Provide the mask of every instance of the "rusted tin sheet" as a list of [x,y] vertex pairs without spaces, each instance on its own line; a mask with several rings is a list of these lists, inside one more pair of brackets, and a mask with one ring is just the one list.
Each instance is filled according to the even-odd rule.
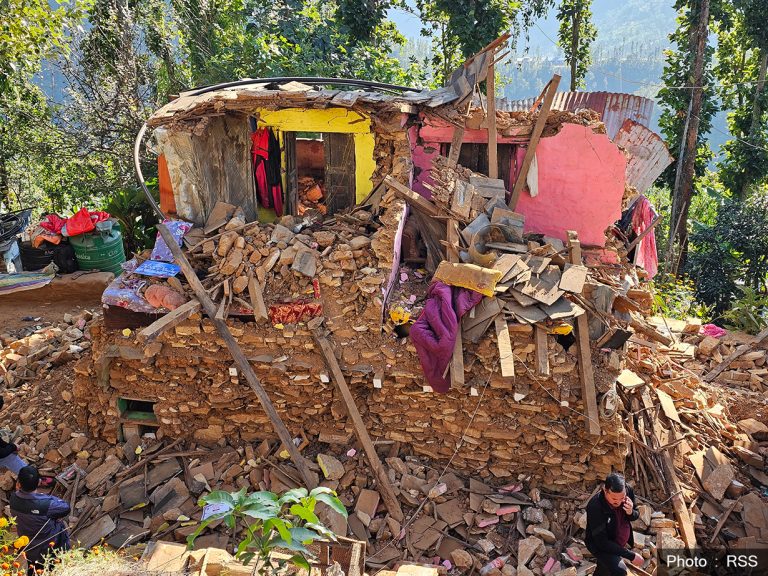
[[625,149],[629,155],[626,170],[626,181],[641,193],[647,190],[660,175],[674,160],[662,139],[655,133],[641,124],[631,119],[626,119],[614,139],[615,144]]

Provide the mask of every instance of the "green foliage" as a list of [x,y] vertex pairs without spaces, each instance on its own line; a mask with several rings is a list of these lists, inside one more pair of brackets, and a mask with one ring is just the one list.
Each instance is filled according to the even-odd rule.
[[592,0],[563,0],[560,4],[557,17],[560,22],[558,37],[558,42],[564,53],[566,62],[572,69],[571,82],[571,90],[584,87],[586,74],[592,60],[591,53],[591,46],[597,36],[597,30],[591,20],[592,15],[591,8]]
[[768,55],[768,24],[764,15],[768,12],[768,0],[744,0],[735,2],[727,8],[727,25],[719,25],[716,72],[722,83],[719,91],[723,106],[732,110],[728,115],[728,128],[733,137],[723,145],[724,158],[718,165],[719,179],[732,196],[744,199],[750,189],[757,188],[768,181],[768,119],[766,115],[768,100],[764,89],[762,94],[757,91],[760,75],[761,64],[765,66],[765,59]]
[[768,326],[768,296],[765,292],[760,293],[750,287],[744,287],[741,291],[741,295],[732,303],[730,309],[724,312],[723,317],[726,327],[730,329],[752,334],[756,334]]
[[539,17],[543,16],[554,2],[549,0],[415,0],[416,11],[422,21],[422,35],[432,38],[432,56],[424,63],[430,67],[434,76],[434,85],[445,85],[453,71],[465,60],[511,28],[517,33],[528,28]]
[[671,318],[684,320],[691,317],[706,319],[710,318],[711,308],[699,302],[696,297],[696,288],[694,283],[690,278],[658,275],[652,283],[653,299],[653,313]]
[[713,306],[716,313],[721,313],[728,309],[733,301],[748,287],[760,295],[766,293],[766,278],[768,274],[768,195],[755,194],[742,203],[727,198],[721,201],[715,222],[711,225],[694,225],[691,237],[691,250],[686,271],[696,282],[697,298],[709,305]]
[[192,549],[195,539],[212,523],[221,520],[240,540],[235,551],[236,558],[247,565],[255,556],[261,566],[256,568],[261,574],[265,566],[269,566],[271,552],[276,549],[288,550],[294,554],[290,561],[298,567],[309,570],[309,560],[313,557],[307,546],[316,540],[336,540],[335,535],[323,525],[316,513],[317,504],[322,503],[346,518],[347,511],[334,492],[326,487],[318,487],[309,492],[304,488],[292,489],[279,496],[271,492],[263,491],[246,494],[246,487],[237,492],[214,491],[200,499],[199,506],[214,504],[224,507],[224,511],[214,514],[202,522],[198,528],[187,539],[188,547]]
[[1,16],[0,21],[0,95],[13,90],[17,82],[28,78],[39,70],[41,60],[51,55],[56,51],[66,51],[68,47],[66,39],[67,27],[78,22],[81,15],[80,5],[75,2],[70,3],[58,2],[54,4],[45,0],[4,0],[0,5]]
[[[692,37],[695,33],[701,0],[677,0],[674,7],[679,11],[677,28],[670,36],[670,41],[676,48],[665,50],[666,64],[661,78],[665,86],[658,91],[658,98],[663,111],[658,123],[670,151],[677,159],[680,151],[692,89],[683,87],[691,87],[693,83],[693,72],[694,56]],[[701,177],[713,155],[707,143],[707,135],[711,129],[712,119],[718,110],[714,89],[709,87],[715,82],[711,65],[714,51],[709,44],[705,50],[705,62],[703,82],[705,86],[697,140],[697,149],[695,167],[695,177]],[[677,162],[673,162],[665,171],[662,177],[664,182],[672,190],[674,186]],[[709,11],[716,12],[716,0]]]
[[[157,231],[155,226],[157,218],[143,190],[138,187],[120,189],[106,199],[102,209],[117,219],[121,226],[123,240],[127,253],[137,253],[146,248],[151,248],[154,244]],[[157,202],[159,195],[156,179],[151,179],[147,183]]]

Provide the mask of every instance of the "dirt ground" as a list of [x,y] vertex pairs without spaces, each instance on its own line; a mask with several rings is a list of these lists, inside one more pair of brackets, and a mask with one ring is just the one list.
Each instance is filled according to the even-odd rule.
[[55,278],[51,283],[42,288],[0,296],[0,333],[9,332],[22,328],[48,323],[61,321],[65,313],[76,314],[84,309],[96,309],[101,307],[101,295],[113,277],[112,273],[94,272],[95,273],[73,274]]

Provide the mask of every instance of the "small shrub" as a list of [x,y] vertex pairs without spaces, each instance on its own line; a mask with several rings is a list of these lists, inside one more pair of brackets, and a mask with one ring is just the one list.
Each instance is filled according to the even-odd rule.
[[290,560],[295,566],[309,570],[309,560],[313,557],[307,546],[318,540],[336,540],[336,536],[322,524],[315,512],[317,503],[322,502],[338,513],[347,516],[346,510],[334,492],[326,487],[318,487],[309,492],[304,488],[291,489],[280,496],[271,492],[263,491],[246,494],[246,487],[237,492],[214,491],[200,499],[199,506],[220,505],[224,510],[207,517],[187,540],[188,546],[192,547],[195,540],[207,526],[216,521],[222,520],[227,527],[241,538],[235,550],[235,557],[244,564],[248,564],[256,556],[260,566],[270,566],[271,561],[270,554],[273,550],[288,550],[294,554]]
[[671,318],[684,320],[690,317],[705,319],[709,318],[711,314],[711,308],[697,300],[695,283],[690,279],[685,277],[663,276],[659,275],[652,284],[653,298],[653,310],[655,314]]
[[749,287],[743,287],[741,297],[734,301],[730,309],[723,314],[724,321],[727,328],[752,334],[756,334],[768,326],[768,294],[760,293]]

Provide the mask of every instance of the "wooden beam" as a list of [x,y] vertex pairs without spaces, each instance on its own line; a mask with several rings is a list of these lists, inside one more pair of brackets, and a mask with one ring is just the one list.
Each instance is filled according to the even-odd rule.
[[[596,392],[591,354],[587,314],[582,314],[576,318],[576,342],[578,349],[578,364],[581,386],[582,399],[585,410],[586,426],[589,434],[598,435],[602,432],[599,421],[599,414],[596,399]],[[580,243],[576,231],[567,231],[571,265],[582,265],[582,256]]]
[[181,268],[189,284],[205,312],[209,317],[227,346],[233,359],[239,370],[255,393],[280,440],[286,448],[307,487],[312,490],[316,485],[315,478],[294,443],[291,435],[277,412],[268,395],[262,386],[250,363],[224,321],[215,318],[217,310],[197,276],[194,270],[165,225],[158,223],[157,228],[174,256],[175,261]]
[[739,503],[739,499],[735,499],[725,511],[721,513],[720,517],[710,540],[709,541],[710,546],[713,544],[724,525],[735,508]]
[[[683,542],[690,551],[696,547],[696,539],[694,525],[682,494],[682,488],[676,474],[674,465],[668,451],[661,449],[658,453],[661,460],[663,470],[666,481],[666,488],[671,497],[673,508]],[[649,419],[653,421],[652,443],[657,450],[660,446],[660,436],[662,428],[658,418],[651,415],[654,405],[647,389],[640,395]]]
[[356,435],[362,445],[368,460],[374,472],[378,482],[380,493],[390,515],[400,523],[405,518],[388,475],[377,454],[366,427],[342,372],[329,341],[316,330],[313,332],[314,338],[320,349],[331,372],[335,384],[343,399],[347,412],[352,420]]
[[465,126],[461,125],[454,128],[453,134],[448,157],[448,166],[453,167],[457,166],[460,155],[463,139],[465,132]]
[[509,204],[510,209],[514,210],[518,201],[523,188],[526,184],[526,180],[529,169],[535,155],[536,148],[543,132],[561,77],[555,73],[549,83],[547,89],[537,120],[532,133],[520,171],[515,182]]
[[498,150],[497,143],[498,135],[496,125],[495,90],[495,66],[492,61],[488,68],[486,83],[487,100],[488,148],[488,174],[489,178],[498,179]]
[[703,379],[706,382],[711,382],[725,370],[733,361],[754,347],[762,343],[768,336],[768,327],[756,335],[754,342],[741,345],[721,362],[718,366],[704,376]]
[[499,314],[494,320],[497,343],[499,354],[502,377],[515,377],[514,362],[514,358],[507,321],[504,319],[503,314]]
[[[457,333],[450,365],[450,371],[451,387],[463,387],[465,383],[464,373],[465,371],[463,353],[463,342],[461,330],[460,328]],[[449,219],[447,223],[447,240],[446,255],[449,262],[459,262],[459,257],[458,251],[452,247],[460,245],[458,225],[455,219]]]
[[251,275],[249,275],[248,290],[255,321],[258,322],[268,319],[268,314],[266,306],[263,299],[263,290],[258,280]]
[[196,313],[200,311],[201,307],[199,300],[192,299],[174,310],[161,317],[151,324],[140,331],[137,336],[140,342],[147,344],[153,341],[165,331],[175,327]]
[[434,217],[438,215],[439,211],[436,205],[421,195],[402,184],[391,176],[386,176],[384,180],[387,186],[393,189],[397,194],[403,198],[416,209],[428,216]]
[[546,330],[538,325],[535,325],[535,340],[537,364],[537,373],[544,376],[550,376],[550,369],[548,357],[548,336]]

